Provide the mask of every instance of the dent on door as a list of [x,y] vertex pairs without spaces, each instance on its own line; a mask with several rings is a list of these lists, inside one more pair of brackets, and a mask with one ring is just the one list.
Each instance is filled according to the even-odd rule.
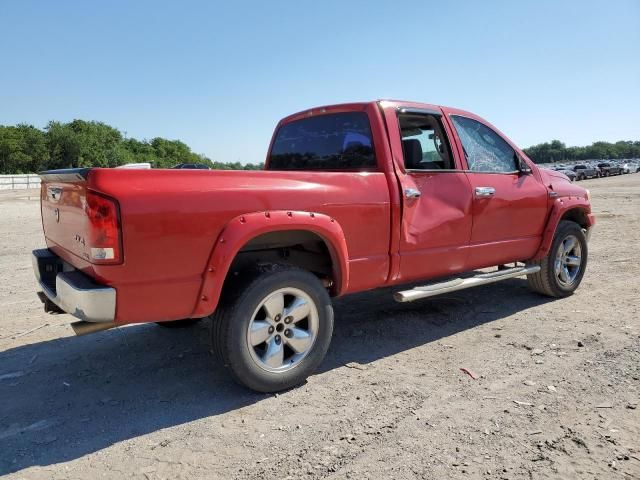
[[[464,267],[467,247],[470,239],[472,222],[472,199],[468,180],[463,173],[454,172],[440,173],[425,172],[407,175],[403,182],[403,216],[400,248],[401,256],[401,279],[408,280],[424,278],[426,272],[431,276],[444,275],[461,271]],[[407,198],[405,191],[409,189],[418,190],[421,194],[418,198]]]

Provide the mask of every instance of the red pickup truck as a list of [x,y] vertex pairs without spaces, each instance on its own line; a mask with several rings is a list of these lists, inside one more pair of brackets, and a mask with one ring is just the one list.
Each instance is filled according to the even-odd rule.
[[[33,263],[46,311],[66,312],[80,319],[72,325],[79,335],[131,323],[156,322],[166,326],[182,326],[212,315],[212,343],[236,380],[257,391],[279,391],[303,382],[321,362],[329,346],[334,322],[331,297],[396,285],[395,300],[404,302],[524,275],[534,291],[554,297],[568,296],[579,286],[587,265],[587,241],[593,222],[588,191],[572,184],[562,173],[539,169],[523,152],[494,127],[476,115],[456,109],[404,101],[379,101],[319,107],[292,115],[278,122],[263,171],[76,169],[42,172],[41,213],[47,248],[33,251]],[[405,285],[434,278],[443,280],[418,287]]]

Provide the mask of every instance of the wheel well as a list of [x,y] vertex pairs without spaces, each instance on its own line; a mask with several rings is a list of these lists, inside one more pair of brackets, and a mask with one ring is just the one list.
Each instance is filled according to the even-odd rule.
[[564,213],[560,220],[567,220],[572,221],[578,224],[583,228],[587,228],[589,225],[587,214],[585,210],[580,208],[574,208]]
[[239,250],[229,269],[229,275],[238,275],[241,271],[254,267],[258,264],[284,264],[298,267],[313,273],[324,281],[327,286],[332,286],[335,280],[332,258],[326,242],[316,233],[304,230],[286,230],[265,233],[250,240]]

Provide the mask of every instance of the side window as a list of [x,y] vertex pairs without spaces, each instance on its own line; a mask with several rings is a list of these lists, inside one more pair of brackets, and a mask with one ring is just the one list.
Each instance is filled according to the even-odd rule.
[[436,115],[416,114],[400,114],[399,117],[405,168],[411,170],[450,170],[455,168],[448,141],[441,124],[441,120]]
[[269,158],[268,170],[376,170],[376,165],[372,137],[368,116],[363,112],[345,112],[311,117],[285,124],[278,131]]
[[517,170],[516,153],[508,143],[492,130],[483,124],[475,120],[460,116],[451,116],[452,120],[462,144],[467,162],[470,170],[481,172],[513,172]]

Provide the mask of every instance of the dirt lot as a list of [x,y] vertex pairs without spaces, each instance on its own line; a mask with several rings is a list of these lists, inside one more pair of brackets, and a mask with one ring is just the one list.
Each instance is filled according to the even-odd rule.
[[[0,474],[15,478],[214,478],[449,479],[640,478],[640,269],[637,258],[640,241],[640,174],[582,182],[591,190],[599,223],[590,244],[590,263],[582,287],[570,298],[554,301],[528,292],[525,280],[519,279],[402,306],[393,302],[389,291],[377,291],[336,301],[336,328],[332,347],[320,371],[303,386],[279,395],[257,395],[235,385],[209,354],[207,321],[187,330],[173,331],[150,325],[128,327],[79,338],[72,335],[68,316],[45,315],[36,296],[28,252],[43,244],[37,199],[33,192],[0,193]],[[462,366],[481,375],[477,381],[461,371]]]

